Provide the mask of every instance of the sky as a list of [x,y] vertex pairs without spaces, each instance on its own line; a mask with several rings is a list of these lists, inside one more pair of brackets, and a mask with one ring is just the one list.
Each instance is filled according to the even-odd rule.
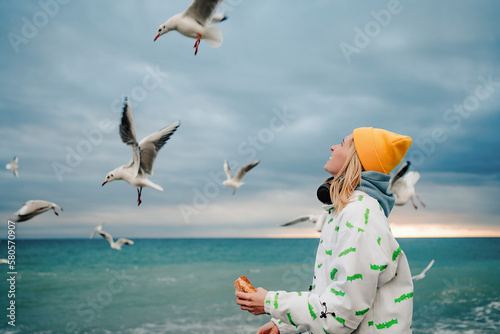
[[[500,137],[497,132],[500,125],[500,3],[493,0],[346,1],[240,0],[224,1],[218,10],[229,17],[218,25],[225,37],[221,46],[213,49],[203,40],[195,57],[193,48],[194,40],[172,31],[153,41],[160,24],[189,6],[190,1],[151,1],[41,0],[37,1],[0,1],[0,75],[0,186],[0,239],[7,236],[7,220],[29,199],[51,200],[63,208],[58,217],[49,211],[17,225],[16,238],[87,238],[98,223],[105,223],[105,229],[116,237],[142,238],[227,237],[320,237],[311,223],[282,228],[281,224],[302,215],[322,213],[315,189],[329,176],[323,168],[330,155],[330,148],[358,127],[371,126],[410,136],[414,139],[405,159],[411,162],[411,169],[422,174],[415,188],[425,207],[416,200],[417,211],[409,204],[394,207],[389,219],[395,237],[471,237],[500,236]],[[131,160],[131,149],[120,141],[118,130],[125,96],[132,106],[138,140],[179,120],[181,125],[158,154],[150,180],[164,188],[164,192],[144,187],[141,206],[137,206],[137,191],[123,180],[101,185],[109,171]],[[232,189],[222,186],[224,159],[234,169],[256,159],[262,162],[244,177],[245,184],[232,196]],[[19,177],[2,167],[19,156]]]

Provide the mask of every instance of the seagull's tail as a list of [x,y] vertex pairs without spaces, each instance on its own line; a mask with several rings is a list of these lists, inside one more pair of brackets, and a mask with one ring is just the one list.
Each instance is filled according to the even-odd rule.
[[211,27],[206,29],[203,37],[207,43],[208,44],[212,47],[216,48],[220,46],[221,45],[223,40],[223,36],[221,30],[217,27]]
[[152,188],[156,189],[160,191],[164,191],[164,189],[159,185],[152,182],[150,182],[146,185]]
[[156,184],[147,178],[145,178],[141,180],[141,182],[140,186],[138,186],[138,190],[139,192],[139,187],[149,187],[156,189],[160,191],[164,191],[164,190],[160,185]]

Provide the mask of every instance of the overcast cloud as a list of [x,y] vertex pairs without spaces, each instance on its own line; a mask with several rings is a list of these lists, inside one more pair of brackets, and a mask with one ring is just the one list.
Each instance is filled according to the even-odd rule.
[[[415,189],[427,206],[415,211],[410,205],[395,208],[390,218],[396,237],[411,234],[444,236],[460,230],[463,235],[500,235],[500,177],[500,138],[497,131],[500,125],[500,2],[490,1],[291,1],[231,0],[219,7],[230,17],[219,25],[225,37],[222,46],[214,49],[202,40],[198,54],[194,57],[193,40],[172,31],[153,42],[158,26],[171,16],[187,8],[191,1],[124,1],[39,0],[0,2],[0,69],[2,84],[0,91],[0,163],[6,164],[15,156],[19,156],[19,179],[6,169],[1,170],[0,219],[4,222],[29,199],[45,199],[56,203],[65,209],[57,218],[51,211],[18,225],[18,238],[86,238],[97,224],[105,221],[112,235],[132,237],[219,237],[316,236],[313,226],[282,228],[278,225],[297,216],[321,211],[315,189],[329,175],[322,169],[333,146],[359,126],[373,126],[412,136],[414,142],[406,157],[422,176]],[[164,192],[145,187],[140,208],[136,206],[137,190],[122,180],[100,187],[107,173],[130,160],[131,152],[117,134],[125,96],[132,104],[138,140],[179,119],[181,126],[160,151],[151,180],[165,188]],[[245,177],[245,185],[232,196],[232,189],[222,186],[224,158],[238,166],[258,158],[262,162]],[[6,228],[0,231],[0,237],[6,237]]]

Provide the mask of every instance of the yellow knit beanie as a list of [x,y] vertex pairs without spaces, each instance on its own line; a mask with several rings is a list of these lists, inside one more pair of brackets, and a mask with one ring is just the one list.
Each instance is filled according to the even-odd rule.
[[410,137],[397,134],[386,130],[369,127],[362,127],[354,130],[353,133],[354,142],[356,150],[365,171],[375,171],[388,174],[401,162],[412,142]]

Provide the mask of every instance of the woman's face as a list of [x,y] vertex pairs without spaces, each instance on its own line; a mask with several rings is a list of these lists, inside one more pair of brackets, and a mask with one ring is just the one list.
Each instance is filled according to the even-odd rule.
[[334,176],[340,171],[345,162],[347,153],[349,149],[353,143],[353,133],[344,138],[341,144],[338,144],[331,147],[331,154],[330,158],[325,165],[324,168],[327,172]]

